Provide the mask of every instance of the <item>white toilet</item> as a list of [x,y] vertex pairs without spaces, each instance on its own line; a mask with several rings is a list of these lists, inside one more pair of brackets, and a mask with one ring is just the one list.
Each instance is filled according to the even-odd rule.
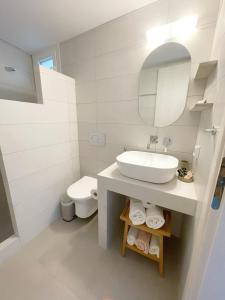
[[71,185],[67,190],[67,196],[73,200],[74,200],[75,206],[75,212],[78,217],[83,218],[87,218],[92,215],[96,211],[98,207],[97,202],[97,197],[95,197],[95,200],[91,194],[92,189],[97,191],[97,179],[96,179],[92,177],[84,176],[79,180]]

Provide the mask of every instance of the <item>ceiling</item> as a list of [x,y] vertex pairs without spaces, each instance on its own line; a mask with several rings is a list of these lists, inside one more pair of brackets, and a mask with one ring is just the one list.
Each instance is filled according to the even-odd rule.
[[75,36],[111,20],[156,1],[157,0],[18,0],[1,0],[0,15],[0,38],[30,53],[34,52]]

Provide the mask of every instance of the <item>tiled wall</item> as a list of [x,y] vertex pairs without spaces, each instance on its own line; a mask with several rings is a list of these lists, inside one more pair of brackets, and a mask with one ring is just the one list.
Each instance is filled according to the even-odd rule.
[[[146,45],[146,31],[155,26],[168,23],[186,16],[195,14],[199,14],[199,23],[197,32],[192,36],[190,40],[183,43],[190,52],[192,60],[192,74],[200,61],[209,60],[217,12],[218,0],[181,1],[177,0],[160,0],[143,8],[106,24],[61,44],[61,51],[62,71],[69,76],[76,78],[76,83],[79,137],[81,165],[82,174],[95,174],[115,160],[116,155],[123,151],[124,145],[135,146],[146,148],[150,134],[156,134],[160,137],[157,149],[162,150],[162,137],[169,136],[174,141],[170,149],[180,158],[192,159],[192,153],[196,139],[200,117],[199,113],[189,113],[187,108],[182,117],[171,126],[158,129],[145,125],[138,113],[138,80],[141,67],[150,51]],[[96,147],[88,144],[88,137],[89,133],[96,130],[106,133],[106,147]],[[195,83],[191,81],[189,91],[189,102],[202,98],[204,87],[204,82]]]
[[[195,180],[196,190],[200,203],[197,215],[195,219],[189,219],[185,231],[187,248],[185,250],[183,254],[185,264],[183,267],[184,272],[190,264],[190,259],[193,248],[198,250],[198,255],[193,257],[192,261],[192,265],[194,265],[200,254],[202,261],[201,267],[194,275],[194,279],[192,273],[192,279],[195,284],[195,288],[191,291],[188,289],[186,290],[185,299],[194,299],[196,296],[196,292],[200,285],[201,274],[203,274],[209,249],[211,245],[204,245],[202,254],[200,253],[198,242],[199,240],[202,244],[202,238],[206,233],[208,242],[213,239],[214,227],[217,223],[221,210],[214,210],[210,209],[211,201],[211,195],[209,195],[209,188],[212,184],[210,173],[216,169],[216,163],[218,163],[218,158],[220,147],[222,130],[221,130],[214,136],[204,131],[207,128],[212,128],[213,125],[222,129],[225,114],[225,37],[225,2],[221,0],[221,7],[217,25],[210,59],[219,61],[217,67],[208,79],[204,97],[205,97],[214,103],[213,109],[204,110],[201,114],[200,124],[198,132],[196,144],[200,146],[200,155],[196,165],[195,176]],[[212,226],[210,231],[204,232],[209,215]]]
[[10,190],[11,198],[19,235],[22,242],[29,240],[59,216],[59,200],[70,184],[79,178],[79,157],[76,109],[75,86],[74,79],[68,77],[62,74],[41,67],[41,77],[43,100],[43,104],[37,104],[0,100],[0,142],[5,168]]

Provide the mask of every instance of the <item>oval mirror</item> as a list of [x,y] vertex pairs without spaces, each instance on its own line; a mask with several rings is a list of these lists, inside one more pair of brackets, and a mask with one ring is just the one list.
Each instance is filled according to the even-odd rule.
[[153,51],[146,59],[141,70],[139,82],[139,113],[142,119],[148,124],[155,127],[164,127],[172,124],[181,116],[185,108],[188,90],[191,62],[190,52],[183,45],[176,43],[166,43]]

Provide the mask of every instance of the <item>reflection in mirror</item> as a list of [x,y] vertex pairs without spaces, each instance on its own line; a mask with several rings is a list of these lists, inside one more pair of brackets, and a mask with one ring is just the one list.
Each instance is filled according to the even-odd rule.
[[139,113],[143,120],[148,124],[155,127],[161,127],[168,126],[175,122],[182,114],[185,108],[190,74],[191,58],[189,52],[183,45],[176,43],[167,43],[157,48],[148,56],[143,65],[141,70],[139,82]]

